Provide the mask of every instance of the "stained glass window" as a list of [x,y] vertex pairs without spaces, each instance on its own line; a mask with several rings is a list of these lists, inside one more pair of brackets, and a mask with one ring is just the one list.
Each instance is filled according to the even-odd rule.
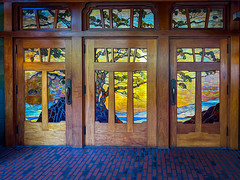
[[133,74],[133,98],[134,116],[134,123],[142,123],[147,121],[147,71],[135,71]]
[[223,28],[223,9],[211,9],[210,12],[208,26],[208,28]]
[[189,13],[190,23],[191,28],[203,28],[205,27],[206,15],[207,9],[189,9]]
[[25,71],[25,120],[33,122],[37,122],[39,118],[42,111],[42,72],[32,71]]
[[33,48],[29,49],[24,49],[24,61],[27,62],[41,62],[39,55],[39,53],[38,48]]
[[95,62],[107,62],[106,52],[105,49],[95,49]]
[[40,48],[41,55],[42,59],[42,62],[49,62],[50,60],[50,56],[49,58],[50,54],[50,48]]
[[65,57],[66,53],[64,48],[51,48],[50,61],[51,62],[65,62]]
[[71,14],[69,10],[60,10],[58,11],[57,24],[57,28],[63,29],[66,28],[71,28]]
[[201,48],[196,48],[194,49],[195,53],[195,62],[201,62],[202,60],[202,55],[203,51],[202,53],[203,49]]
[[113,28],[130,28],[130,9],[113,9]]
[[140,9],[134,9],[133,12],[133,28],[138,28],[139,26],[139,17]]
[[115,101],[115,121],[117,123],[127,123],[127,91],[128,73],[126,72],[114,72],[114,83]]
[[201,72],[202,80],[202,124],[209,123],[219,122],[219,89],[220,85],[219,80],[220,74],[219,76],[219,71],[209,71],[205,72]]
[[55,11],[56,10],[39,10],[38,13],[39,20],[40,24],[40,28],[53,28],[54,23]]
[[137,49],[136,55],[135,62],[147,62],[147,49]]
[[36,29],[37,27],[36,17],[35,14],[35,10],[31,9],[25,9],[27,10],[22,10],[23,18],[23,29]]
[[172,27],[175,28],[188,28],[187,22],[186,11],[185,9],[177,9],[173,12],[172,19]]
[[89,16],[89,24],[90,28],[102,28],[102,23],[101,19],[100,10],[98,9],[94,9]]
[[205,50],[203,62],[220,62],[220,49],[218,48],[205,48]]
[[128,62],[128,49],[114,49],[114,58],[115,62]]
[[65,71],[54,71],[52,72],[48,72],[48,109],[49,107],[48,114],[48,118],[49,122],[57,122],[64,121],[66,120],[65,107],[65,94],[66,96],[65,89]]
[[104,23],[104,28],[110,28],[110,20],[109,9],[103,9],[103,13]]
[[177,62],[194,62],[192,48],[178,48],[177,51]]
[[101,123],[108,123],[108,109],[109,91],[109,73],[106,71],[95,71],[95,121],[99,121]]
[[195,122],[195,84],[196,74],[195,72],[183,71],[178,71],[177,74],[177,122],[184,123],[189,123],[194,124]]
[[154,28],[154,14],[153,14],[151,9],[143,9],[142,12],[142,20],[141,27],[146,28]]

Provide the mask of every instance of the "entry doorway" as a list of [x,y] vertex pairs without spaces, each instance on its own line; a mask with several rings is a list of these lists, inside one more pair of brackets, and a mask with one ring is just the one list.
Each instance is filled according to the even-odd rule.
[[211,147],[227,147],[227,39],[179,39],[170,41],[170,69],[171,85],[170,126],[170,146],[176,146]]
[[157,41],[152,39],[151,40],[127,39],[97,39],[99,40],[86,39],[86,52],[85,63],[86,77],[85,81],[86,85],[85,108],[86,132],[85,141],[87,146],[157,146],[156,96],[156,70],[157,48]]

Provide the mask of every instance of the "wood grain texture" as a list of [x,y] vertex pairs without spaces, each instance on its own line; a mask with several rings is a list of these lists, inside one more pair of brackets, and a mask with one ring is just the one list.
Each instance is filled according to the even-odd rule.
[[114,78],[114,72],[109,72],[109,98],[108,102],[109,104],[108,109],[109,107],[108,116],[108,122],[109,128],[108,128],[110,132],[114,132],[115,130],[115,91],[114,87],[115,89]]
[[133,107],[133,100],[134,102],[133,97],[133,72],[128,72],[128,76],[127,93],[127,131],[129,132],[133,132],[133,116],[134,112]]
[[72,39],[72,124],[73,122],[72,128],[73,126],[72,134],[73,140],[72,138],[73,146],[74,147],[82,147],[83,145],[83,125],[82,127],[83,121],[83,58],[83,45],[82,47],[83,42],[82,37],[77,37]]
[[158,132],[158,147],[161,148],[169,148],[169,127],[170,129],[169,122],[169,39],[168,37],[158,38],[158,51],[157,72],[157,112]]
[[201,125],[202,127],[202,89],[201,85],[202,87],[201,80],[201,72],[199,71],[197,72],[196,73],[196,80],[195,87],[196,85],[195,94],[195,109],[196,107],[195,112],[196,113],[195,115],[196,119],[195,117],[195,131],[197,132],[201,132],[202,128]]
[[50,44],[49,41],[50,39],[44,39],[32,40],[28,39],[30,40],[24,40],[23,43],[23,48],[40,48],[38,47],[43,48],[65,48],[65,41],[61,40],[51,39],[51,40]]
[[43,131],[47,131],[48,129],[48,75],[47,71],[42,71],[42,129]]
[[72,22],[71,26],[72,24],[71,28],[72,26],[72,31],[81,31],[82,29],[82,18],[79,17],[82,17],[82,9],[84,8],[85,4],[86,3],[69,3],[69,8],[71,9],[72,15]]
[[169,11],[172,5],[172,2],[168,1],[170,2],[164,2],[158,3],[159,19],[159,30],[169,30],[169,28],[171,25],[171,20],[170,11]]
[[66,145],[66,122],[62,121],[59,123],[49,123],[49,131],[42,131],[42,123],[33,123],[25,121],[24,124],[24,130],[25,128],[24,137],[24,145]]
[[140,62],[136,63],[119,62],[115,62],[117,63],[94,63],[94,69],[96,70],[100,70],[104,69],[109,72],[114,71],[120,72],[123,71],[132,71],[143,70],[147,70],[148,68],[148,67],[147,63]]
[[48,71],[61,70],[65,70],[66,66],[65,63],[53,62],[49,63],[43,62],[24,62],[23,65],[23,70],[41,71]]
[[231,51],[230,49],[231,56],[230,82],[230,101],[229,124],[229,147],[232,149],[238,149],[238,137],[239,111],[239,36],[232,36],[230,42],[231,42],[230,47],[231,45]]
[[12,2],[4,2],[4,31],[12,31]]

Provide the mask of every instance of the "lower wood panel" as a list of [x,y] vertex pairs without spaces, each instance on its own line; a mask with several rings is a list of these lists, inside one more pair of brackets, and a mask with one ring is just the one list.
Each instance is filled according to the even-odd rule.
[[182,147],[220,147],[220,134],[211,134],[199,132],[193,132],[195,133],[183,134],[177,135],[177,146]]
[[25,132],[24,133],[24,145],[66,145],[66,122],[62,121],[59,123],[48,123],[49,130],[47,131],[43,131],[42,128],[42,123],[37,123],[25,122],[24,125]]

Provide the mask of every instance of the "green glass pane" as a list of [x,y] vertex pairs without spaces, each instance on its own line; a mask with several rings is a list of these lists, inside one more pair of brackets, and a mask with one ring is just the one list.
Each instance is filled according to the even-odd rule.
[[65,57],[66,53],[64,48],[51,48],[50,61],[51,62],[65,62]]
[[220,86],[220,82],[219,80],[220,76],[219,71],[209,71],[205,72],[201,72],[202,80],[202,124],[209,123],[219,122],[219,102]]
[[185,123],[194,124],[195,122],[195,86],[196,74],[195,72],[183,71],[178,71],[177,74],[177,122],[181,123]]
[[135,57],[135,62],[147,62],[147,49],[137,49],[136,58]]
[[110,22],[109,9],[103,9],[103,13],[104,23],[104,28],[110,28]]
[[22,10],[23,18],[23,29],[36,29],[37,27],[35,14],[35,10],[29,9],[25,9],[27,10]]
[[130,28],[130,9],[113,9],[113,13],[112,11],[113,17],[113,28]]
[[89,27],[92,28],[102,28],[102,23],[101,19],[100,10],[98,9],[93,9],[89,16]]
[[153,14],[151,9],[143,9],[142,14],[142,20],[141,27],[144,28],[154,28],[154,14]]
[[201,62],[202,60],[202,53],[203,49],[201,48],[195,48],[195,61],[197,62]]
[[114,72],[114,82],[115,100],[115,119],[116,117],[115,122],[118,123],[127,123],[127,91],[128,73],[126,72]]
[[65,71],[55,71],[51,72],[48,72],[48,118],[49,122],[57,122],[64,121],[66,120],[65,105],[65,94],[66,96],[65,87]]
[[147,71],[135,71],[133,74],[133,98],[134,116],[134,123],[142,123],[147,121]]
[[114,49],[114,58],[115,62],[128,62],[128,49]]
[[189,13],[190,23],[191,28],[205,28],[206,15],[207,9],[189,9]]
[[25,119],[26,121],[37,122],[39,119],[40,115],[42,111],[42,72],[30,71],[25,71],[24,75],[25,79]]
[[220,49],[218,48],[205,48],[205,50],[203,62],[220,62]]
[[57,28],[63,29],[66,28],[71,28],[71,14],[69,10],[60,10],[58,11]]
[[24,62],[42,62],[40,61],[39,52],[37,48],[36,48],[33,48],[29,49],[24,49]]
[[138,28],[139,24],[139,19],[140,9],[134,9],[133,12],[133,28]]
[[175,9],[175,10],[172,15],[172,28],[188,28],[186,14],[186,10],[184,9]]
[[53,28],[55,14],[55,10],[39,10],[38,13],[39,18],[40,28]]
[[210,12],[209,17],[208,28],[223,28],[223,9],[211,9]]
[[177,62],[194,62],[192,48],[178,48],[177,51]]
[[95,121],[97,121],[101,123],[108,123],[108,110],[109,92],[109,73],[106,71],[95,71]]

